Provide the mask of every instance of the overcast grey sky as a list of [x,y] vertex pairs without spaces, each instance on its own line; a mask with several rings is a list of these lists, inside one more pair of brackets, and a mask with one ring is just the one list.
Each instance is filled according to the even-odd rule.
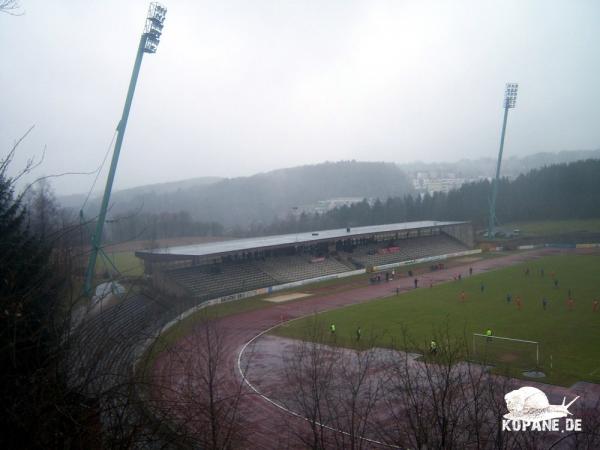
[[[116,188],[202,176],[239,176],[294,165],[344,159],[391,161],[446,161],[496,155],[502,116],[502,94],[507,80],[521,83],[517,107],[510,115],[505,155],[600,147],[600,2],[595,0],[435,1],[281,1],[216,1],[164,0],[168,10],[163,37],[156,55],[145,54],[115,182]],[[91,171],[100,164],[120,116],[148,4],[142,0],[67,1],[21,0],[24,16],[16,17],[0,14],[0,85],[2,90],[0,114],[0,153],[5,154],[14,140],[32,124],[37,126],[21,149],[13,167],[17,168],[47,145],[46,160],[36,175],[70,171]],[[53,182],[58,194],[86,192],[93,177],[71,176]]]

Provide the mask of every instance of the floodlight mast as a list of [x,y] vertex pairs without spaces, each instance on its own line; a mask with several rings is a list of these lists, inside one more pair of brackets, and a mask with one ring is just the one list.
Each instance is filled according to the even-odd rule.
[[117,137],[105,188],[95,230],[91,242],[91,251],[84,283],[84,294],[88,297],[92,295],[92,285],[95,272],[96,260],[101,249],[102,235],[117,165],[131,106],[144,53],[155,53],[159,44],[167,9],[159,3],[153,2],[150,4],[143,32],[141,36],[139,45],[121,118],[117,127]]
[[508,114],[509,109],[515,108],[518,88],[518,83],[507,83],[505,88],[504,107],[504,113],[500,144],[495,177],[492,183],[492,192],[490,202],[488,233],[488,238],[493,238],[495,235],[496,213],[495,209],[499,180],[505,136]]

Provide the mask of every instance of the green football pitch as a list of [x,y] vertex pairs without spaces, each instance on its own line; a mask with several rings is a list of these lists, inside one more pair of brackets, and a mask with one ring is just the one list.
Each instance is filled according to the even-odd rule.
[[[333,322],[336,326],[336,343],[346,346],[356,346],[355,332],[359,325],[362,330],[362,346],[369,336],[376,336],[374,345],[385,347],[407,342],[406,333],[418,348],[427,348],[432,337],[440,335],[440,330],[472,347],[474,333],[482,333],[491,328],[493,335],[539,342],[539,367],[547,376],[542,381],[556,384],[569,385],[577,381],[600,382],[600,310],[593,312],[593,301],[600,298],[600,254],[552,256],[438,285],[431,288],[425,287],[406,293],[319,314],[317,322],[325,329]],[[305,338],[316,321],[310,317],[285,324],[273,331],[278,335],[301,339]],[[535,353],[531,346],[494,339],[493,345],[502,341],[507,352],[518,352],[521,347]],[[498,362],[498,371],[509,369],[511,374],[519,376],[521,367],[509,367],[511,362]],[[570,291],[574,302],[571,310],[566,302]],[[543,308],[542,300],[547,298],[547,309]],[[558,281],[558,289],[554,284],[552,273]],[[511,294],[512,302],[506,302],[507,294]],[[517,305],[517,296],[521,299],[521,309]],[[485,345],[486,339],[477,340]],[[460,299],[464,290],[465,300]],[[529,267],[529,275],[524,274]]]

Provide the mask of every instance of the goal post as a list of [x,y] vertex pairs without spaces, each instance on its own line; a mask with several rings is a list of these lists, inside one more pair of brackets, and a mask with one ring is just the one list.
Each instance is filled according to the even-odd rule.
[[513,338],[473,333],[472,353],[474,358],[479,361],[490,363],[513,365],[525,369],[539,368],[539,342],[535,341]]

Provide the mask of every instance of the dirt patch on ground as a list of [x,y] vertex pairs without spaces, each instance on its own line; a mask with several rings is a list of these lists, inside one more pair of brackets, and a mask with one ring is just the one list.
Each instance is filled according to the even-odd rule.
[[503,363],[510,363],[515,362],[518,358],[517,354],[512,353],[508,352],[510,353],[504,353],[500,355],[499,354],[498,360]]
[[302,293],[293,293],[289,294],[281,295],[277,296],[263,299],[267,301],[275,303],[280,303],[289,301],[293,300],[310,296],[312,294]]

